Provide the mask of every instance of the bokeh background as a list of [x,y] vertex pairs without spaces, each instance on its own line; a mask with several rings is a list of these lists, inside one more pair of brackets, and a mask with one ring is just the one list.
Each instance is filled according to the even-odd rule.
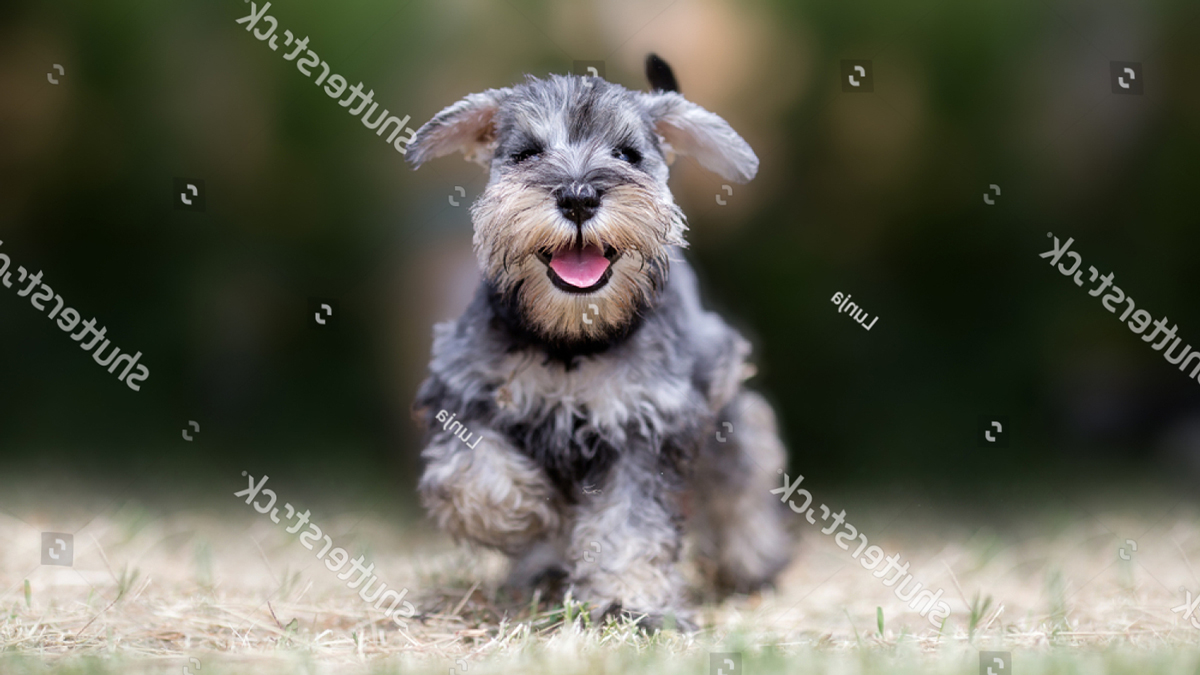
[[[1039,258],[1050,232],[1065,240],[1153,314],[1178,324],[1185,343],[1200,345],[1197,185],[1200,153],[1200,8],[1193,3],[1051,0],[789,2],[779,1],[400,0],[341,3],[280,0],[269,12],[353,84],[360,81],[413,128],[468,93],[572,69],[573,60],[604,60],[609,80],[643,89],[642,60],[652,50],[672,64],[685,95],[729,120],[763,160],[755,182],[731,189],[684,157],[674,167],[672,186],[690,221],[691,252],[709,302],[753,338],[760,375],[751,383],[776,403],[795,469],[819,484],[886,487],[966,498],[1103,476],[1185,485],[1200,465],[1200,383],[1173,368],[1099,303]],[[0,289],[0,475],[58,494],[91,484],[185,499],[226,494],[246,470],[341,499],[383,493],[409,505],[419,469],[419,434],[408,412],[428,356],[432,325],[460,312],[475,285],[467,205],[451,206],[458,185],[473,199],[485,183],[480,168],[449,156],[414,172],[395,151],[235,20],[251,11],[243,2],[13,2],[0,10],[0,251],[35,271],[86,318],[95,317],[121,349],[140,351],[152,374],[139,393],[126,388],[12,289]],[[1144,95],[1113,95],[1110,61],[1142,63]],[[206,212],[174,210],[173,179],[204,179]],[[874,92],[844,93],[842,59],[872,60]],[[835,292],[849,293],[878,321],[868,333],[829,301]],[[309,297],[337,300],[335,323],[323,331],[309,326]],[[1007,422],[1007,448],[988,447],[979,440],[981,419]],[[981,199],[991,183],[1003,190],[992,207]],[[190,420],[202,427],[194,442],[180,438]],[[55,62],[66,69],[57,86],[46,80]]]

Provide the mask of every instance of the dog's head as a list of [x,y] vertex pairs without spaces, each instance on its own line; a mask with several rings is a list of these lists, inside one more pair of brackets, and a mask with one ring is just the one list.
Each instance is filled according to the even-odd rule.
[[651,54],[646,67],[655,89],[648,93],[631,91],[596,77],[555,75],[545,80],[530,77],[524,84],[470,95],[439,113],[417,131],[406,156],[416,165],[459,150],[491,171],[486,189],[473,206],[474,246],[484,277],[530,332],[551,343],[603,340],[628,330],[641,310],[651,305],[665,282],[670,248],[684,245],[685,221],[667,185],[668,166],[675,153],[692,156],[703,166],[730,181],[746,182],[755,175],[759,161],[747,143],[720,117],[684,99],[675,89],[674,78],[664,61]]

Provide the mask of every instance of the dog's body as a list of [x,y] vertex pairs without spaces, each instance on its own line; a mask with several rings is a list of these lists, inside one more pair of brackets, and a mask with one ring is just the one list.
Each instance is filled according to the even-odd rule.
[[[701,308],[695,276],[680,255],[685,225],[665,183],[671,150],[690,155],[730,180],[748,180],[758,168],[754,154],[723,120],[671,92],[634,93],[596,78],[558,77],[470,96],[421,127],[409,149],[414,163],[459,150],[491,167],[490,184],[472,210],[484,282],[468,311],[456,321],[436,327],[430,372],[416,403],[430,428],[420,489],[423,502],[440,525],[456,537],[500,549],[514,558],[513,580],[528,583],[561,570],[576,596],[602,613],[620,610],[660,619],[668,613],[687,623],[682,580],[677,568],[684,526],[683,496],[690,493],[699,548],[717,561],[717,580],[726,589],[747,591],[769,582],[787,561],[790,547],[778,501],[770,493],[786,460],[769,405],[741,385],[749,374],[747,342],[716,315]],[[664,63],[652,56],[648,68],[653,81],[675,81]]]

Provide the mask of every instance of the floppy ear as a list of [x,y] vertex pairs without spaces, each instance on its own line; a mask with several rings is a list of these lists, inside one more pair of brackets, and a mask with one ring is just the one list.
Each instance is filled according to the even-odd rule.
[[509,93],[510,89],[493,89],[470,95],[443,110],[418,129],[412,142],[408,144],[406,158],[416,168],[429,160],[458,151],[462,151],[467,159],[478,163],[486,168],[489,164],[495,147],[495,132],[493,118],[501,102]]
[[694,157],[702,166],[733,182],[744,183],[754,178],[758,168],[758,159],[751,148],[730,126],[724,119],[687,100],[676,92],[656,91],[644,95],[646,108],[657,132],[677,153]]

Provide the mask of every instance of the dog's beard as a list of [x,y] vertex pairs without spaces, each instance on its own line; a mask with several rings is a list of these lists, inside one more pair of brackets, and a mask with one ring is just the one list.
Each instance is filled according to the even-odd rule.
[[[606,188],[600,207],[581,229],[563,217],[548,190],[530,186],[519,180],[507,179],[492,184],[471,210],[475,227],[474,245],[483,275],[506,301],[517,310],[525,328],[547,341],[561,343],[609,339],[628,330],[640,310],[651,305],[665,283],[671,246],[684,246],[684,217],[667,192],[652,182],[626,182]],[[557,251],[578,250],[592,245],[607,253],[609,265],[596,290],[560,289],[548,268],[548,256]]]

